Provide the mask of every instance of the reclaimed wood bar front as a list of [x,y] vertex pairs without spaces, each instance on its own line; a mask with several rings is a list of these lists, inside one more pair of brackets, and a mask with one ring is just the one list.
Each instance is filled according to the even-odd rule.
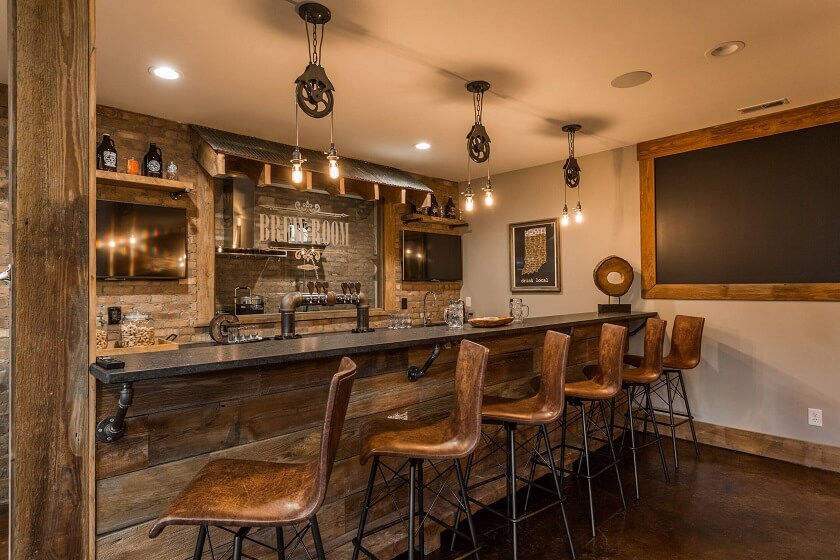
[[[107,371],[95,365],[90,370],[97,379],[97,421],[115,413],[121,387],[131,382],[135,396],[128,410],[126,436],[112,443],[96,443],[96,517],[97,557],[101,559],[172,559],[190,556],[197,529],[172,526],[154,541],[147,536],[152,521],[203,465],[213,458],[230,457],[269,460],[296,460],[316,454],[329,381],[343,355],[349,356],[358,364],[358,373],[327,498],[318,518],[329,558],[349,558],[369,470],[358,461],[359,429],[373,417],[396,416],[412,419],[446,415],[452,403],[454,361],[459,340],[468,339],[487,346],[491,351],[486,380],[487,394],[523,395],[534,391],[545,331],[551,329],[572,334],[569,376],[577,375],[584,364],[596,361],[601,323],[610,322],[636,328],[655,313],[605,314],[591,313],[527,319],[526,323],[491,329],[434,327],[379,331],[361,334],[327,334],[235,345],[191,345],[177,351],[125,356],[126,368]],[[387,558],[405,550],[405,535],[399,525],[378,538],[370,547]],[[437,343],[444,346],[438,358],[418,382],[407,381],[408,366],[422,366]],[[502,484],[485,486],[482,499],[503,497]],[[211,531],[213,545],[223,551],[229,538]],[[272,531],[257,531],[254,537],[274,543]],[[428,527],[427,538],[431,545],[436,535]],[[264,552],[245,550],[258,558]],[[379,514],[390,515],[386,507]]]

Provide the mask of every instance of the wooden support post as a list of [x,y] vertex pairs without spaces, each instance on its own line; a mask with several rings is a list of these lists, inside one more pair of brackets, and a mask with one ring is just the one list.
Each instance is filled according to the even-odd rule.
[[12,202],[12,259],[13,263],[10,390],[11,445],[10,557],[14,560],[64,558],[93,559],[93,426],[90,420],[90,391],[88,367],[93,357],[91,336],[94,289],[92,257],[95,194],[93,160],[95,127],[94,0],[10,0],[9,5],[10,64],[9,105],[10,149],[10,194]]

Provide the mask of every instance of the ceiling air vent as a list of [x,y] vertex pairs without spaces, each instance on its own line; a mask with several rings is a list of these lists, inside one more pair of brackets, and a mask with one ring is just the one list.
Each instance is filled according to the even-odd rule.
[[789,101],[786,97],[785,98],[779,99],[737,109],[738,112],[742,114],[746,114],[784,105],[789,103]]

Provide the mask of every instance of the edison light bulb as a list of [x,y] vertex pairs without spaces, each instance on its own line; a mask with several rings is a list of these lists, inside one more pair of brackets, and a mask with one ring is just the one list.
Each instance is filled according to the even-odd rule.
[[339,178],[339,169],[338,162],[332,159],[329,163],[329,174],[330,178],[335,179]]
[[472,211],[474,206],[473,197],[472,195],[468,195],[466,198],[465,208],[467,212],[471,212]]
[[561,223],[562,226],[568,226],[569,222],[568,212],[568,208],[565,204],[562,212]]
[[303,174],[302,169],[300,164],[296,164],[293,166],[292,177],[293,182],[297,183],[301,183],[303,179]]
[[492,190],[486,190],[485,193],[485,205],[488,206],[492,206],[493,204],[493,197]]
[[583,219],[583,215],[582,210],[580,203],[579,202],[575,209],[576,213],[575,218],[576,223],[582,223]]

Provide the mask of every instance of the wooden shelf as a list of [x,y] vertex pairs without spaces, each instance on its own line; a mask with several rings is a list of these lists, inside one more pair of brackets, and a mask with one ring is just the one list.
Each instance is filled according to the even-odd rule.
[[467,227],[468,223],[462,220],[439,217],[424,215],[426,214],[402,214],[401,219],[404,223],[419,222],[446,225],[451,228]]
[[160,178],[156,178],[109,171],[96,170],[96,182],[120,187],[139,188],[163,191],[172,193],[177,192],[190,192],[194,186],[191,182],[172,180]]

